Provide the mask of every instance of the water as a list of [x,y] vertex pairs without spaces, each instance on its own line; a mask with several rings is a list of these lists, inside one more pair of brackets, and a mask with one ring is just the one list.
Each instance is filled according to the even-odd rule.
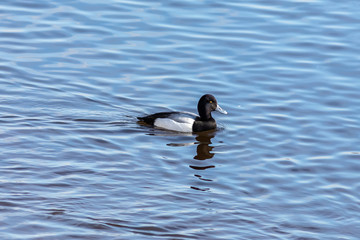
[[[350,239],[360,239],[360,116],[359,48],[360,30],[359,3],[355,1],[287,0],[276,3],[267,1],[96,1],[30,1],[11,0],[0,3],[0,105],[1,141],[0,150],[0,239]],[[199,97],[206,93],[213,93],[229,115],[213,114],[220,126],[217,131],[198,134],[182,134],[154,129],[136,123],[136,117],[160,111],[177,110],[194,112]]]

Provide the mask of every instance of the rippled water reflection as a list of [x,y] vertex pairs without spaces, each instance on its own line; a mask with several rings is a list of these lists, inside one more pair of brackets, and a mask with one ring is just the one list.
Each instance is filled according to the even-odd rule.
[[[155,1],[41,1],[33,2],[14,0],[0,2],[0,99],[1,103],[0,226],[0,239],[308,239],[358,239],[360,235],[359,126],[360,122],[359,43],[359,4],[353,1],[337,2],[322,0],[304,1],[288,0],[275,3],[267,1]],[[213,114],[219,124],[219,130],[196,134],[183,134],[159,130],[138,124],[135,117],[159,111],[175,110],[195,112],[198,98],[205,93],[213,93],[229,115]]]

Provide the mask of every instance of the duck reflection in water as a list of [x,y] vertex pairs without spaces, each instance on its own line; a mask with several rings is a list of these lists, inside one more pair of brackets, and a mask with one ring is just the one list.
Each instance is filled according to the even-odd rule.
[[178,147],[183,146],[196,145],[197,143],[197,155],[194,156],[194,159],[199,160],[204,160],[211,159],[215,154],[211,152],[214,147],[208,145],[212,144],[211,140],[215,135],[216,130],[211,130],[203,132],[197,134],[196,138],[195,136],[196,142],[186,143],[170,143],[166,145],[171,146]]
[[[213,157],[215,154],[211,152],[214,147],[209,145],[212,144],[211,140],[215,135],[215,131],[209,131],[207,132],[199,133],[196,137],[197,143],[196,141],[197,147],[197,155],[194,156],[194,159],[199,160],[205,160],[213,158]],[[189,167],[199,170],[203,170],[207,168],[216,167],[212,165],[210,166],[200,167],[192,166]]]
[[[194,156],[194,159],[199,160],[196,165],[189,165],[189,167],[195,170],[199,170],[202,171],[211,168],[215,168],[215,165],[209,165],[205,160],[211,159],[216,154],[211,152],[213,148],[215,147],[211,146],[212,142],[211,140],[215,135],[215,131],[209,131],[207,132],[199,133],[196,137],[197,143],[196,141],[197,147],[197,155]],[[202,176],[202,174],[195,174],[193,175],[199,179],[199,180],[206,181],[204,182],[194,182],[194,183],[191,187],[192,189],[202,191],[209,191],[210,189],[209,187],[205,187],[208,185],[205,182],[211,182],[214,180]]]
[[[211,130],[205,132],[197,133],[196,140],[196,142],[188,143],[171,143],[166,145],[171,146],[187,146],[196,144],[197,146],[196,154],[194,158],[197,162],[188,166],[193,169],[198,171],[202,171],[211,168],[215,168],[215,165],[210,165],[205,161],[214,157],[215,153],[212,153],[213,148],[211,139],[215,137],[216,130]],[[205,182],[212,182],[212,179],[206,178],[201,175],[197,173],[193,175],[203,182],[196,181],[193,186],[189,186],[194,190],[207,191],[211,189],[204,186]],[[194,185],[199,185],[195,187]]]

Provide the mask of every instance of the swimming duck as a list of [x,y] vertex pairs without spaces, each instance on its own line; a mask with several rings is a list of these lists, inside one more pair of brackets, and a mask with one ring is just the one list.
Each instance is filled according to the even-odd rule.
[[162,112],[142,117],[138,117],[139,120],[153,126],[165,129],[170,130],[181,132],[198,132],[210,130],[216,128],[216,122],[210,113],[213,111],[217,111],[224,114],[228,113],[220,107],[217,103],[217,101],[213,95],[209,94],[204,94],[199,100],[197,108],[199,113],[199,116],[193,113],[185,112]]

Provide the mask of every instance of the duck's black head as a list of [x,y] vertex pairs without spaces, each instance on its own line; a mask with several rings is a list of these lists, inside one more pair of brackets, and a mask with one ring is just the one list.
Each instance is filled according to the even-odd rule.
[[227,114],[227,112],[221,109],[219,105],[218,106],[217,101],[213,95],[209,94],[204,94],[200,99],[198,103],[198,110],[200,117],[200,119],[205,121],[208,120],[212,119],[211,112],[216,110],[224,114]]

